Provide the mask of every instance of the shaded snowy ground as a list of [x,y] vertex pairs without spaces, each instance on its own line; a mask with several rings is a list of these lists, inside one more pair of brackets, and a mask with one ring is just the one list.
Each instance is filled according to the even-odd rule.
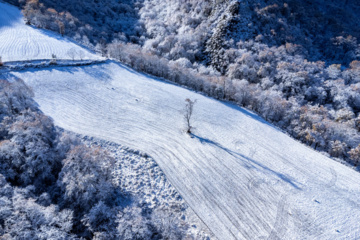
[[[358,225],[360,221],[360,174],[332,160],[299,143],[250,112],[230,104],[223,103],[182,88],[145,76],[114,62],[99,65],[83,67],[55,68],[8,73],[2,75],[8,79],[22,78],[35,91],[35,99],[44,113],[52,117],[57,125],[71,131],[112,141],[148,153],[159,165],[169,180],[189,205],[219,239],[360,239],[360,229]],[[185,103],[185,98],[198,99],[193,117],[195,130],[193,139],[184,133],[184,120],[181,112]]]
[[[74,52],[84,51],[84,59],[99,59],[102,58],[81,47],[69,40],[49,31],[38,29],[34,27],[25,25],[23,17],[19,9],[8,4],[0,2],[0,55],[4,62],[11,61],[45,59],[51,59],[53,53],[60,59],[70,59],[67,53],[70,49]],[[78,53],[75,58],[79,59]]]

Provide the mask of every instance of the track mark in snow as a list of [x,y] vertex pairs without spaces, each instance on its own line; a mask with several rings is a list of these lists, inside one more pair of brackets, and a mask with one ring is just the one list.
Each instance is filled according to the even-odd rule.
[[335,186],[335,185],[337,181],[337,172],[333,169],[335,168],[330,168],[331,175],[331,179],[326,185],[327,188],[331,188],[331,187]]
[[280,239],[284,239],[285,235],[287,231],[288,225],[289,214],[287,210],[288,206],[287,199],[288,195],[282,195],[277,205],[277,210],[276,219],[272,230],[270,234],[267,239],[271,240]]
[[[284,239],[287,229],[289,225],[289,205],[287,201],[288,195],[294,193],[296,193],[292,191],[288,194],[282,194],[276,205],[276,215],[274,223],[271,228],[268,236],[261,236],[256,239],[267,239],[271,240],[278,239]],[[265,189],[274,193],[275,194],[279,192],[273,187],[279,182],[271,182],[267,179],[259,177],[254,177],[249,180],[248,184],[248,188],[251,193],[257,198],[259,202],[265,202],[269,201],[269,195],[265,195],[264,192]]]

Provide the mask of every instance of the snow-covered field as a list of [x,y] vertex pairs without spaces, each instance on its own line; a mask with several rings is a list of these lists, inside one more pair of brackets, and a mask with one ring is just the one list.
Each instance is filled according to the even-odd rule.
[[[35,28],[34,27],[25,25],[23,17],[19,9],[8,4],[0,2],[0,55],[4,62],[24,60],[47,59],[51,59],[53,53],[60,59],[70,59],[67,53],[70,49],[76,53],[83,51],[84,55],[83,59],[100,59],[100,57],[81,47],[74,43],[70,40],[63,38],[59,35],[52,32]],[[76,54],[76,58],[79,59],[78,54]]]
[[[188,204],[219,239],[360,239],[360,229],[358,225],[360,221],[360,174],[332,160],[295,141],[254,114],[231,104],[223,103],[171,84],[143,75],[114,62],[108,62],[103,64],[79,67],[53,67],[21,71],[3,72],[0,76],[9,79],[22,78],[35,91],[35,99],[44,113],[54,118],[56,124],[65,129],[81,134],[97,137],[146,152],[157,162],[172,184]],[[85,51],[85,59],[99,59],[99,57],[70,41],[50,32],[26,26],[19,9],[0,2],[0,55],[5,62],[14,61],[49,59],[53,53],[59,58],[68,59],[67,50]],[[194,136],[190,137],[184,131],[183,109],[186,98],[197,99],[193,118]],[[170,189],[167,185],[162,193],[153,193],[160,199]]]
[[[114,62],[110,62],[94,66],[53,68],[7,73],[2,74],[8,79],[22,78],[35,91],[35,99],[44,113],[52,117],[57,125],[71,131],[112,141],[147,153],[157,162],[173,185],[189,205],[219,239],[360,239],[360,229],[358,225],[360,221],[360,177],[359,173],[328,158],[299,143],[254,114],[236,106],[218,101],[168,83],[143,75]],[[193,116],[194,138],[184,133],[184,121],[182,111],[185,104],[185,98],[197,99]]]

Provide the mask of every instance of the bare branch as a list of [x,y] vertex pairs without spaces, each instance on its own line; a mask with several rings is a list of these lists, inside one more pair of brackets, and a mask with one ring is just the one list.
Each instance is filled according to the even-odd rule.
[[74,62],[76,54],[76,50],[73,48],[69,49],[67,52],[67,54]]
[[184,118],[186,122],[187,133],[190,134],[193,127],[191,125],[191,119],[193,112],[194,104],[195,104],[197,100],[192,101],[191,99],[187,98],[186,100],[185,98],[186,106],[185,104],[184,114]]

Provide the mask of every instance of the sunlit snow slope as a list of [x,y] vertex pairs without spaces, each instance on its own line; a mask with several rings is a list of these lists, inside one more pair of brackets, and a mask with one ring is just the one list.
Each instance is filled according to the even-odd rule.
[[[254,114],[236,106],[220,102],[185,89],[145,76],[114,62],[109,62],[95,66],[24,71],[11,73],[5,76],[9,79],[22,78],[35,91],[35,99],[46,114],[54,118],[56,124],[66,129],[83,134],[99,137],[141,150],[151,155],[165,172],[168,178],[188,203],[219,239],[360,239],[360,174],[328,158],[295,141]],[[185,98],[197,99],[193,116],[194,138],[184,133],[184,120],[181,112],[185,104]]]
[[80,50],[84,52],[84,59],[99,59],[99,57],[84,49],[69,40],[63,38],[59,35],[52,32],[35,28],[34,27],[25,25],[23,17],[19,9],[8,4],[0,2],[0,55],[3,61],[37,60],[42,59],[51,59],[53,53],[60,59],[67,59],[71,58],[66,54],[71,48],[73,52],[79,52]]

